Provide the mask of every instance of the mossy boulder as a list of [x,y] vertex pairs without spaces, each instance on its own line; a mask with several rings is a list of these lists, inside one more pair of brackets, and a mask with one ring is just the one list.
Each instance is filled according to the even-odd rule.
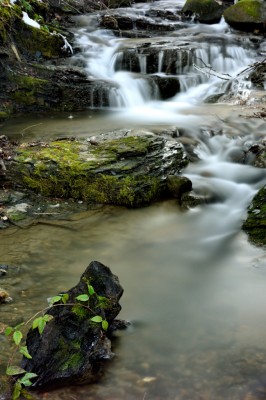
[[51,197],[81,199],[90,203],[96,203],[122,205],[133,207],[142,206],[162,197],[166,192],[166,176],[179,173],[187,165],[188,160],[184,153],[182,145],[173,140],[169,140],[144,132],[138,132],[134,131],[130,133],[122,130],[99,136],[91,140],[56,140],[49,143],[21,144],[17,150],[17,154],[11,167],[13,178],[16,182],[45,196]]
[[[121,328],[126,328],[127,322],[115,320],[121,309],[119,301],[123,293],[123,289],[119,282],[118,277],[111,272],[110,268],[97,261],[92,261],[81,277],[77,285],[64,293],[64,301],[58,298],[46,312],[48,322],[41,335],[37,329],[31,328],[28,333],[26,343],[32,358],[23,357],[21,367],[29,372],[33,372],[37,374],[32,386],[34,388],[47,387],[62,385],[90,383],[95,381],[101,376],[104,364],[114,356],[111,350],[111,331]],[[97,315],[98,321],[92,321]]]
[[42,29],[37,29],[30,26],[20,21],[17,27],[14,37],[19,50],[25,57],[30,57],[36,59],[40,58],[53,59],[61,57],[67,55],[67,48],[64,52],[64,42],[63,38],[59,34],[46,31]]
[[242,30],[247,32],[257,30],[261,32],[266,32],[266,2],[263,0],[240,0],[235,4],[227,8],[224,13],[224,17],[226,22],[231,26],[236,29]]
[[184,15],[190,17],[195,16],[196,20],[202,23],[211,24],[219,22],[222,16],[223,8],[219,3],[214,0],[187,0],[181,11]]
[[257,245],[261,245],[266,246],[266,234],[265,236],[266,228],[266,186],[262,187],[253,199],[251,204],[248,210],[248,215],[246,220],[243,225],[243,228],[246,232],[251,242]]

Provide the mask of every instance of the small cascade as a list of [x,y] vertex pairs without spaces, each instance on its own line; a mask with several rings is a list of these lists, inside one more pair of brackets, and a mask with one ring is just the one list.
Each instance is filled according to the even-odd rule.
[[163,62],[164,56],[164,52],[165,51],[161,50],[158,53],[158,73],[161,73],[162,71]]
[[140,69],[141,74],[146,74],[147,72],[147,58],[145,54],[139,54],[138,57],[139,61]]
[[[229,93],[245,101],[250,94],[251,82],[240,72],[257,59],[256,45],[247,39],[240,44],[238,38],[231,34],[226,23],[222,19],[219,24],[209,25],[198,24],[179,21],[179,25],[173,30],[173,25],[169,23],[169,31],[154,41],[154,36],[144,39],[120,37],[115,37],[112,31],[93,28],[87,30],[83,27],[75,33],[78,48],[83,50],[75,58],[84,64],[89,79],[108,81],[111,85],[109,96],[109,106],[127,111],[136,109],[136,118],[139,118],[139,109],[141,105],[150,109],[152,116],[156,103],[156,111],[166,115],[161,122],[165,123],[170,111],[176,114],[180,105],[194,106],[215,95],[223,95]],[[145,20],[149,27],[155,26],[160,14],[173,13],[173,6],[170,1],[162,1],[156,2],[156,10],[152,10],[152,5],[138,3],[129,9],[121,9],[120,20],[124,15],[127,22],[131,17],[134,24],[145,27]],[[179,81],[178,91],[169,96],[164,92],[160,102],[158,80],[152,80],[152,76],[157,74],[170,82],[170,78]],[[92,19],[95,27],[95,15],[88,16],[88,27]],[[162,17],[159,22],[165,25],[166,21]],[[94,106],[95,102],[90,101],[90,107]],[[105,107],[108,102],[104,101],[101,103]],[[182,7],[179,3],[174,7]],[[154,85],[158,87],[155,91]]]
[[[201,140],[195,152],[199,158],[199,162],[190,164],[184,173],[188,177],[193,181],[193,187],[196,192],[212,199],[212,204],[208,206],[208,213],[202,214],[200,218],[200,225],[204,231],[209,233],[202,239],[202,244],[212,250],[215,250],[215,243],[219,246],[222,240],[229,238],[239,230],[242,224],[243,212],[248,206],[258,189],[266,183],[265,170],[248,165],[236,163],[232,158],[232,154],[239,153],[243,153],[243,138],[231,138],[224,135],[220,135],[211,137],[206,134],[204,141]],[[215,224],[211,223],[215,220]]]

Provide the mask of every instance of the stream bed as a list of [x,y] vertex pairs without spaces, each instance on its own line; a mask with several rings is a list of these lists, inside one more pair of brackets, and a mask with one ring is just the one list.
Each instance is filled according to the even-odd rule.
[[[252,167],[252,162],[239,163],[239,155],[265,138],[266,122],[262,119],[251,117],[265,92],[253,94],[251,84],[245,77],[231,87],[231,96],[217,104],[204,104],[206,97],[227,92],[228,88],[217,76],[209,76],[193,67],[193,60],[200,59],[226,74],[236,74],[248,64],[260,59],[259,54],[263,46],[258,37],[252,38],[230,30],[224,21],[212,26],[186,23],[170,33],[149,39],[150,45],[168,43],[182,47],[182,42],[190,43],[194,51],[187,64],[171,74],[183,80],[182,92],[165,101],[160,99],[156,90],[149,91],[145,77],[149,75],[143,54],[140,59],[140,71],[121,70],[124,51],[129,47],[131,52],[144,44],[146,39],[116,37],[109,31],[95,27],[95,15],[80,17],[79,27],[74,30],[77,46],[84,49],[70,62],[83,64],[89,75],[113,83],[115,88],[110,95],[110,106],[78,113],[20,118],[3,124],[0,132],[19,141],[44,140],[64,136],[89,137],[119,128],[144,128],[155,134],[169,134],[173,126],[177,128],[185,146],[191,144],[195,158],[182,173],[192,180],[193,188],[200,194],[211,196],[211,202],[183,211],[175,200],[164,201],[139,209],[105,206],[75,214],[67,219],[52,222],[44,220],[26,229],[11,228],[0,231],[0,245],[1,263],[17,267],[11,281],[2,286],[9,291],[15,302],[0,306],[0,324],[17,324],[47,306],[46,299],[74,286],[90,261],[97,260],[109,266],[118,277],[125,291],[121,300],[122,310],[119,317],[130,321],[131,325],[127,330],[116,333],[114,343],[115,358],[107,364],[104,376],[97,384],[63,388],[48,392],[37,392],[36,399],[43,400],[253,400],[266,398],[266,260],[265,249],[253,246],[241,229],[250,200],[266,181],[265,169]],[[1,335],[0,373],[4,374],[10,351],[8,340]],[[155,6],[167,11],[180,7],[181,2],[157,1]],[[156,75],[165,76],[163,60],[165,48],[160,48]],[[143,17],[151,10],[149,4],[135,4],[133,11]],[[126,9],[120,13],[133,13]]]

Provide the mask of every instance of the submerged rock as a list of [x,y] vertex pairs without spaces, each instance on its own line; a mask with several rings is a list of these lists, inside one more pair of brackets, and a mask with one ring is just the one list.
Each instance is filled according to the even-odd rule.
[[[27,347],[32,359],[23,358],[21,366],[28,372],[33,372],[37,374],[32,387],[37,388],[48,386],[90,383],[95,381],[102,375],[104,363],[112,358],[110,334],[114,329],[126,327],[127,323],[114,320],[121,309],[119,300],[123,293],[123,289],[120,284],[117,276],[113,275],[110,268],[94,260],[86,269],[77,285],[64,294],[66,300],[65,304],[60,300],[48,309],[46,315],[48,321],[42,333],[37,328],[29,330],[26,341]],[[100,323],[90,320],[96,315],[108,323],[108,327]],[[86,301],[77,300],[77,296],[84,295],[85,293],[89,299]]]
[[81,199],[91,203],[122,205],[133,207],[141,206],[163,197],[166,190],[166,177],[180,172],[188,164],[188,160],[180,143],[160,137],[147,132],[127,131],[120,130],[96,137],[93,144],[89,140],[58,140],[48,143],[23,144],[17,149],[17,154],[11,167],[13,178],[16,182],[45,196],[66,198]]
[[243,225],[243,230],[247,233],[249,238],[251,242],[257,245],[261,245],[266,246],[266,234],[265,236],[266,229],[266,186],[262,187],[253,199],[251,205],[249,206],[247,218]]
[[192,189],[192,184],[191,180],[184,176],[170,175],[167,179],[167,186],[171,194],[176,198],[180,200],[182,195],[185,193],[190,192]]

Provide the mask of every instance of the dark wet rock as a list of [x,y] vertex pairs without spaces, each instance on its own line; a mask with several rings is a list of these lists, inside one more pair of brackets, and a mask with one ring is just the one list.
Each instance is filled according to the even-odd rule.
[[155,136],[147,131],[137,131],[118,130],[97,137],[97,145],[91,144],[89,140],[59,140],[48,143],[24,144],[18,147],[17,154],[11,168],[13,178],[16,182],[45,196],[51,197],[80,199],[92,203],[98,203],[130,206],[135,207],[141,206],[163,197],[166,189],[165,179],[169,175],[180,173],[188,162],[182,145],[174,140],[168,140],[164,138]]
[[[255,66],[254,67],[249,76],[250,76],[251,81],[255,87],[256,87],[263,90],[266,79],[266,61],[259,63]],[[266,116],[266,112],[264,117],[265,118]]]
[[165,100],[175,96],[176,94],[180,92],[180,82],[178,78],[176,77],[166,77],[153,75],[151,78],[156,84],[159,89],[161,99]]
[[[32,359],[23,358],[21,366],[27,371],[38,374],[33,384],[33,388],[48,386],[91,383],[97,380],[101,376],[105,362],[114,357],[111,348],[111,341],[109,335],[109,330],[105,331],[100,323],[92,322],[91,318],[98,315],[107,321],[111,330],[113,322],[121,309],[119,300],[123,293],[123,289],[120,284],[117,276],[113,275],[109,268],[97,261],[92,261],[82,276],[78,284],[67,292],[68,298],[66,305],[57,305],[62,303],[56,303],[45,314],[53,317],[47,324],[42,334],[36,329],[31,329],[28,333],[26,343]],[[80,302],[75,297],[88,292],[88,284],[94,288],[95,293],[91,295],[88,301]],[[125,328],[127,324],[123,323],[121,327]]]
[[[162,22],[161,17],[156,18],[156,17],[151,18],[130,15],[121,15],[115,12],[103,15],[100,19],[100,26],[109,29],[123,31],[132,30],[136,31],[138,30],[148,32],[164,32],[173,31],[177,28],[178,24],[179,17],[172,14],[172,18],[167,18],[173,20],[173,23]],[[177,22],[175,25],[175,21]]]
[[182,209],[185,210],[189,209],[190,208],[194,208],[201,205],[211,203],[213,200],[214,199],[210,196],[197,193],[192,190],[193,191],[187,192],[186,192],[182,195],[180,200],[179,203]]
[[176,75],[174,74],[183,73],[188,66],[192,65],[193,55],[193,51],[185,46],[181,47],[168,45],[164,46],[153,46],[148,42],[136,48],[121,50],[120,54],[116,61],[115,68],[117,71],[121,70],[125,70],[133,72],[138,72],[150,74],[163,73]]
[[266,32],[266,27],[265,23],[266,19],[266,4],[264,0],[242,0],[227,8],[224,13],[224,17],[227,23],[234,28],[247,32],[250,32],[256,30],[262,32]]
[[266,185],[258,191],[258,192],[254,197],[251,204],[248,209],[248,214],[246,219],[243,225],[243,230],[248,234],[249,240],[253,243],[257,245],[264,246],[266,245],[266,234],[265,236],[266,228]]
[[193,16],[198,21],[202,23],[209,24],[218,23],[221,19],[223,11],[223,7],[214,0],[187,0],[181,11],[185,16],[191,17]]
[[266,141],[262,140],[261,142],[251,145],[245,153],[245,162],[259,168],[266,168]]
[[169,175],[167,178],[167,187],[172,196],[180,200],[183,194],[192,190],[192,184],[191,180],[184,176],[174,175]]
[[45,65],[47,66],[35,65],[30,69],[33,76],[21,74],[17,71],[12,71],[12,77],[10,76],[9,95],[13,102],[13,110],[17,112],[42,111],[46,111],[50,110],[57,111],[64,111],[83,110],[88,107],[103,107],[109,105],[109,92],[113,86],[111,83],[104,81],[89,79],[82,68],[61,66]]

